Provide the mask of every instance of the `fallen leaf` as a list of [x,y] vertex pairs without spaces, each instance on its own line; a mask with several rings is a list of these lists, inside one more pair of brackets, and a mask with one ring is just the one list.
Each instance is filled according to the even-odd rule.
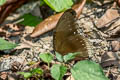
[[117,37],[120,37],[119,32],[120,34],[120,26],[119,28],[120,24],[120,17],[117,18],[119,19],[116,19],[113,23],[109,25],[109,28],[104,31],[104,33],[109,35],[111,37],[115,37],[113,36]]
[[[42,34],[51,30],[55,28],[58,21],[61,16],[62,16],[63,12],[56,14],[49,17],[36,26],[36,28],[35,28],[30,36],[32,37],[36,37],[41,35]],[[74,5],[72,8],[73,9],[76,11],[77,15],[76,17],[79,18],[83,8],[86,2],[86,0],[81,0],[83,1],[79,3]]]
[[60,13],[49,17],[36,26],[31,35],[29,36],[33,37],[36,37],[44,33],[53,29],[56,25],[59,19],[63,13]]
[[[104,15],[98,20],[96,24],[97,28],[103,28],[104,27],[113,20],[117,18],[118,16],[119,18],[119,13],[117,9],[115,9],[116,7],[116,3],[114,3],[112,7],[106,11]],[[114,14],[114,15],[113,16],[113,14]]]
[[105,52],[103,56],[102,54],[101,62],[101,66],[104,67],[117,66],[119,67],[120,65],[120,59],[119,55],[120,55],[119,53],[111,52],[106,52],[106,54]]

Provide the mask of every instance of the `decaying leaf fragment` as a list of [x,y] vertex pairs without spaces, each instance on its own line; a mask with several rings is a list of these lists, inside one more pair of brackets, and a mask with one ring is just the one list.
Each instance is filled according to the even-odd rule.
[[[49,17],[36,26],[36,28],[35,28],[30,36],[32,37],[36,37],[41,35],[42,34],[51,30],[54,29],[59,19],[63,13],[62,11],[61,13],[59,13],[55,15]],[[74,5],[72,8],[73,9],[76,11],[77,15],[76,17],[79,18],[79,17],[86,2],[86,0],[81,0],[83,1],[79,3]]]
[[116,6],[116,2],[114,2],[113,6],[105,12],[105,14],[98,20],[96,24],[97,28],[102,28],[106,27],[107,23],[108,25],[109,23],[110,22],[118,17],[119,17],[119,13],[117,9],[116,8],[117,4]]
[[108,52],[104,53],[104,54],[101,59],[101,66],[104,67],[117,66],[119,67],[120,65],[120,56],[119,58],[120,53],[112,52]]

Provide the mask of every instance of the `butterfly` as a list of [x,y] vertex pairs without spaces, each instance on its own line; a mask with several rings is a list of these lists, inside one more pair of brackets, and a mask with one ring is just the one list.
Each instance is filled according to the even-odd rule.
[[54,31],[53,40],[53,46],[54,50],[62,55],[65,55],[69,53],[79,52],[79,55],[77,55],[77,58],[88,58],[89,56],[88,54],[90,50],[89,49],[90,45],[89,47],[89,43],[88,41],[84,36],[79,34],[77,30],[79,26],[76,22],[77,21],[76,16],[76,12],[74,10],[70,9],[66,11],[65,11],[59,20]]

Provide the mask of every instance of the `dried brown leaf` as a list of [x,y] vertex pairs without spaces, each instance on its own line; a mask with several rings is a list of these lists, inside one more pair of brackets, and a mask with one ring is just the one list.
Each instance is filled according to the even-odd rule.
[[98,20],[96,24],[97,28],[103,28],[104,27],[110,22],[118,17],[119,17],[119,13],[117,9],[115,9],[116,7],[116,3],[114,3],[112,7],[106,11],[104,15]]
[[120,37],[119,32],[120,34],[120,19],[116,21],[109,26],[110,27],[103,32],[106,34],[107,34],[112,38],[117,37],[115,38],[119,38]]
[[[60,13],[59,13],[55,15],[49,17],[36,26],[36,28],[35,28],[30,36],[32,37],[36,37],[41,35],[42,34],[51,30],[55,28],[57,23],[59,19],[63,13],[64,12]],[[83,1],[79,3],[74,5],[74,6],[71,8],[75,10],[77,14],[76,17],[79,18],[83,8],[86,2],[86,0],[81,0]]]
[[120,55],[119,53],[111,52],[108,52],[104,53],[104,54],[101,59],[101,66],[104,67],[117,66],[119,67],[120,63],[120,59],[119,55]]

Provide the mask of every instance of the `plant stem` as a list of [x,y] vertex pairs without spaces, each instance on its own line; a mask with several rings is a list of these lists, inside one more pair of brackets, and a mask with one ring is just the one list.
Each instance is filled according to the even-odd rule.
[[50,70],[50,63],[48,63],[48,67]]

